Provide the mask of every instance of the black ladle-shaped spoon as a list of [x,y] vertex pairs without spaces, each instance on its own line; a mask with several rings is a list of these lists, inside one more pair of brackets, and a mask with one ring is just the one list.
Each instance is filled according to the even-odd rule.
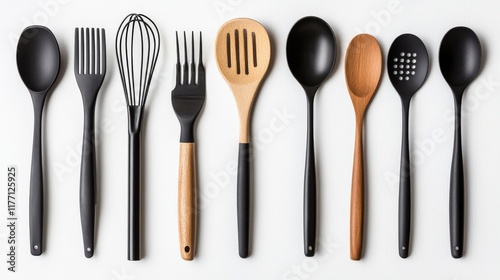
[[60,68],[60,54],[57,42],[52,32],[44,26],[29,26],[22,33],[17,46],[17,64],[19,73],[21,78],[31,94],[34,110],[34,127],[32,157],[31,172],[29,203],[29,217],[31,254],[37,256],[42,254],[43,216],[44,211],[43,200],[43,178],[41,138],[43,105],[48,92],[56,79]]
[[323,20],[317,17],[308,16],[301,19],[293,26],[288,36],[286,49],[288,65],[293,75],[305,90],[308,104],[308,116],[306,162],[305,170],[304,191],[304,251],[306,256],[314,256],[315,251],[316,225],[316,179],[314,146],[313,119],[314,97],[316,92],[333,70],[336,59],[336,41],[334,33],[328,24]]
[[400,96],[403,110],[402,129],[402,140],[400,170],[399,203],[399,227],[398,231],[399,247],[399,254],[402,258],[406,258],[409,253],[409,248],[411,216],[411,180],[409,146],[408,135],[410,102],[412,97],[424,82],[428,72],[429,60],[426,48],[422,41],[416,36],[412,34],[403,34],[396,38],[390,48],[387,60],[387,68],[390,80],[396,90]]
[[450,216],[450,237],[451,253],[454,258],[460,258],[463,254],[464,232],[464,177],[461,138],[461,107],[463,94],[466,87],[475,79],[480,67],[482,54],[480,41],[475,33],[470,29],[466,27],[455,27],[446,33],[441,43],[439,54],[439,62],[442,74],[452,90],[454,96],[455,108],[455,132],[453,154],[450,183],[450,202],[449,206]]

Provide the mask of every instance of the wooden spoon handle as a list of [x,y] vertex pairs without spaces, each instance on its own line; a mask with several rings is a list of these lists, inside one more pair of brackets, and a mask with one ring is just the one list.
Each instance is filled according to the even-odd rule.
[[351,191],[350,230],[350,258],[353,260],[360,260],[363,241],[363,225],[364,203],[364,179],[363,156],[363,150],[362,121],[357,121],[356,126],[355,148],[353,164],[352,185]]
[[179,236],[181,257],[185,260],[193,260],[194,256],[195,243],[196,213],[196,183],[194,143],[180,143],[179,171],[178,188],[178,216]]

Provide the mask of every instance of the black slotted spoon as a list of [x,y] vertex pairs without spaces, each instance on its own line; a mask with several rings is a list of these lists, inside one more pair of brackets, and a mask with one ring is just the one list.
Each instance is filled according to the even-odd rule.
[[429,63],[428,54],[425,46],[421,40],[416,36],[412,34],[403,34],[395,39],[390,48],[387,60],[388,67],[387,68],[390,80],[396,90],[400,96],[403,110],[402,118],[402,138],[400,172],[399,201],[398,227],[399,253],[400,257],[405,258],[409,255],[410,228],[411,220],[411,182],[410,161],[408,132],[409,130],[409,116],[410,102],[412,97],[424,82],[428,72]]

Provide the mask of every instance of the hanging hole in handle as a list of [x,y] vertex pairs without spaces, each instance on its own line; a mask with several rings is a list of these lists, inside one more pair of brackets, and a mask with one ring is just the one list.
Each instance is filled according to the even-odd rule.
[[39,248],[39,246],[37,245],[35,245],[33,246],[34,250],[38,250]]
[[190,247],[189,246],[185,246],[184,249],[185,253],[189,253],[190,251]]
[[311,250],[313,249],[312,246],[308,246],[308,250],[312,251]]

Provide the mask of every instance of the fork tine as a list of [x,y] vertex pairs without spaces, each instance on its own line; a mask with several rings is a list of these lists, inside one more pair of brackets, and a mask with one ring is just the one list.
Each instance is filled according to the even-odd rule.
[[102,42],[100,46],[99,44],[99,48],[103,47],[102,48],[100,58],[101,62],[97,64],[100,65],[101,65],[101,71],[100,73],[104,75],[106,72],[106,62],[107,64],[106,55],[106,43],[105,30],[100,28],[102,40],[100,41]]
[[186,34],[184,31],[184,56],[183,73],[183,83],[185,86],[188,82],[188,65],[187,48],[186,38]]
[[86,59],[85,72],[84,74],[89,74],[90,72],[90,54],[89,47],[90,49],[89,34],[89,28],[86,28],[85,31],[85,47],[84,51]]
[[194,31],[192,31],[192,35],[191,58],[191,64],[190,68],[191,71],[190,84],[195,84],[195,78],[196,74],[195,70],[194,53]]
[[84,61],[85,63],[84,56],[84,50],[85,52],[84,43],[84,28],[81,28],[80,31],[80,48],[79,55],[80,59],[79,64],[79,72],[80,74],[84,74]]
[[180,62],[179,45],[178,37],[178,33],[176,30],[176,45],[177,55],[176,72],[176,85],[179,85],[181,81],[180,72]]
[[199,43],[199,57],[198,62],[199,66],[203,67],[202,54],[202,33],[200,30]]
[[79,29],[77,28],[75,28],[75,32],[74,51],[74,70],[75,74],[79,74],[80,73],[79,64],[80,66],[79,59]]
[[95,59],[96,64],[94,70],[95,68],[95,74],[100,74],[102,73],[100,68],[101,62],[100,60],[101,56],[101,48],[100,33],[101,33],[99,28],[97,28],[96,31],[95,35],[96,43],[96,61]]
[[205,71],[203,63],[202,54],[202,48],[203,50],[202,43],[202,32],[200,32],[199,45],[199,50],[198,69],[198,84],[204,86],[205,84]]
[[[89,74],[97,74],[96,69],[96,58],[95,39],[95,31],[93,27],[91,30],[91,50],[92,55],[91,59],[90,68]],[[88,51],[89,53],[90,51],[90,50]]]

